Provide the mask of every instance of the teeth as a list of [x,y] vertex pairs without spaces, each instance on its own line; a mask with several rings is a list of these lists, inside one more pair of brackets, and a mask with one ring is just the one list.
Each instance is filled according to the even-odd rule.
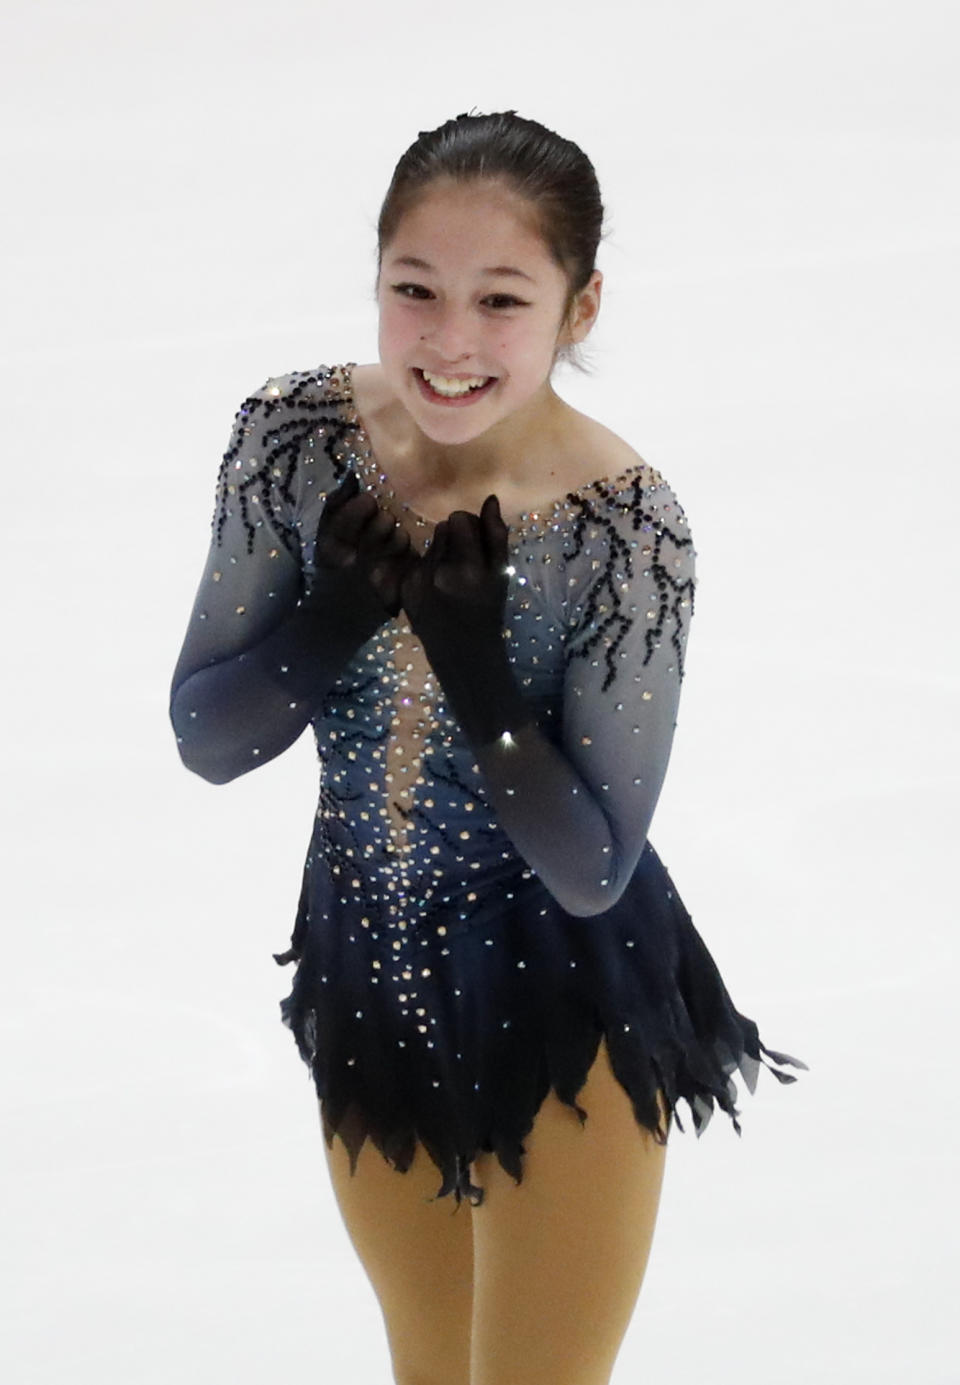
[[422,373],[426,381],[439,393],[450,396],[458,396],[467,393],[470,389],[479,387],[485,384],[490,377],[477,376],[462,380],[432,374],[424,369]]

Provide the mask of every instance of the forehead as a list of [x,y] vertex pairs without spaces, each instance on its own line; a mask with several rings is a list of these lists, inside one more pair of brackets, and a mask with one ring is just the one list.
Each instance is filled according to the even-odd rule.
[[539,263],[551,257],[541,232],[538,210],[535,204],[501,183],[492,182],[459,184],[445,182],[429,186],[402,217],[386,253],[386,259],[419,259],[438,268],[437,258],[463,260],[482,259],[485,267],[509,262],[497,250],[509,251],[513,262],[520,257]]

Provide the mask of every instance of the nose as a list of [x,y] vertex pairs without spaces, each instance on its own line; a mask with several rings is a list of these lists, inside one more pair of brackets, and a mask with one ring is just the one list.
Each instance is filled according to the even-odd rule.
[[468,360],[474,353],[472,330],[465,313],[451,306],[440,308],[432,318],[430,327],[420,338],[432,348],[444,365],[454,366]]

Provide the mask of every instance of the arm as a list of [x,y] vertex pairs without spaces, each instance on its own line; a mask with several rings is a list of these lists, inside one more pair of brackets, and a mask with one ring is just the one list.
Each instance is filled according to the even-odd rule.
[[183,764],[212,783],[223,784],[277,756],[297,739],[316,712],[345,664],[382,623],[384,612],[363,623],[347,613],[343,605],[314,588],[309,598],[299,598],[273,631],[249,649],[180,678],[175,674],[169,710]]
[[[377,506],[370,496],[355,502],[356,485],[339,487],[325,503],[318,531],[312,577],[307,585],[299,530],[299,452],[316,422],[316,401],[270,382],[241,405],[220,471],[211,546],[171,688],[170,714],[183,764],[211,782],[224,783],[280,754],[301,734],[350,656],[381,626],[388,613],[358,568],[335,565],[349,556],[349,545],[320,542],[323,528],[343,523],[354,541]],[[377,524],[377,536],[389,527]]]
[[643,850],[669,760],[676,723],[687,631],[693,607],[695,553],[683,512],[669,488],[662,483],[622,502],[588,500],[596,519],[589,548],[571,559],[567,567],[580,587],[567,639],[561,750],[544,736],[525,707],[502,642],[487,641],[481,657],[450,629],[445,642],[435,639],[431,663],[472,746],[500,821],[519,852],[566,911],[587,918],[612,908],[626,888]]

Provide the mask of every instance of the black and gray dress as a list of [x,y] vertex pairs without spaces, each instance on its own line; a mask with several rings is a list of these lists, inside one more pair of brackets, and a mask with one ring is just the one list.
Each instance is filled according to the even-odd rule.
[[660,1088],[681,1131],[677,1102],[686,1100],[699,1136],[718,1102],[738,1132],[735,1069],[753,1092],[761,1062],[783,1083],[797,1080],[774,1065],[807,1066],[760,1043],[756,1023],[738,1012],[648,833],[671,752],[695,590],[695,550],[683,510],[669,484],[646,462],[583,486],[510,524],[510,573],[505,635],[516,676],[543,734],[562,755],[569,790],[546,801],[537,784],[518,783],[511,836],[501,826],[475,757],[402,610],[323,680],[311,681],[312,656],[290,631],[289,618],[314,577],[313,542],[325,498],[351,470],[426,550],[433,525],[394,497],[355,409],[349,364],[275,377],[242,403],[221,465],[211,546],[174,682],[170,714],[187,764],[216,725],[229,728],[229,746],[215,781],[236,777],[280,753],[311,723],[320,764],[319,801],[290,949],[274,958],[297,967],[281,1013],[315,1082],[327,1145],[338,1132],[355,1160],[367,1137],[401,1173],[408,1169],[419,1140],[443,1177],[438,1194],[482,1200],[468,1167],[479,1151],[492,1151],[515,1180],[522,1179],[523,1140],[550,1088],[586,1119],[576,1099],[603,1038],[638,1122],[664,1139],[655,1095]]

